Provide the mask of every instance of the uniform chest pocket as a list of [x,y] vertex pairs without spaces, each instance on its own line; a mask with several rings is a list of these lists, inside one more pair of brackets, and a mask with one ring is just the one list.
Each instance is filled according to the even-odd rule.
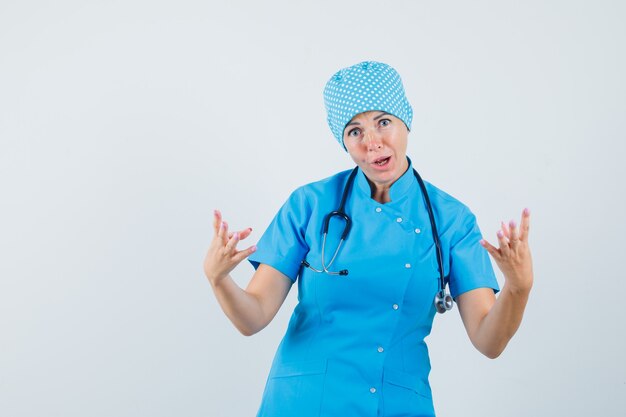
[[327,364],[325,359],[317,361],[307,361],[277,364],[273,368],[268,379],[258,417],[279,417],[286,416],[316,417],[320,415]]

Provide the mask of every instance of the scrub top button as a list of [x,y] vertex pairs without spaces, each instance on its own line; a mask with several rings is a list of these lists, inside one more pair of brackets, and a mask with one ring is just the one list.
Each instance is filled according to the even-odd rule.
[[372,394],[376,393],[376,388],[372,387],[371,386],[370,391]]
[[417,228],[414,230],[416,234],[417,234],[421,233],[421,229]]
[[410,263],[406,263],[405,266],[405,268],[409,269],[410,267],[411,269],[411,264]]
[[379,213],[383,210],[379,207],[378,207],[374,210],[378,213]]
[[384,348],[380,346],[377,348],[378,353],[379,352],[380,353],[384,352]]
[[404,220],[400,217],[398,217],[396,220],[396,222],[400,223]]
[[393,304],[392,307],[394,310],[398,310],[399,307],[398,304]]

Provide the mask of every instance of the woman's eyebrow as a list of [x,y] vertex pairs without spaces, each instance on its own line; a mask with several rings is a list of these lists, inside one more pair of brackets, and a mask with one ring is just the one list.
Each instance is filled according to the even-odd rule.
[[[386,115],[390,115],[389,113],[385,112],[381,112],[378,116],[374,117],[373,121],[374,120],[377,120],[382,117]],[[361,124],[357,121],[351,121],[350,123],[346,124],[346,127],[352,125],[357,125]]]

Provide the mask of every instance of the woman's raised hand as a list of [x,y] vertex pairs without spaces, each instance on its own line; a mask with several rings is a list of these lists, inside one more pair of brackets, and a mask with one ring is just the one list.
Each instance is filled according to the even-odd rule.
[[496,248],[484,239],[479,242],[483,245],[496,262],[505,277],[506,283],[511,289],[525,291],[530,291],[533,283],[533,272],[531,255],[528,242],[530,214],[529,208],[523,210],[519,230],[514,220],[511,220],[508,224],[501,222],[501,228],[497,233],[499,248]]
[[220,211],[215,209],[214,216],[214,236],[204,261],[204,271],[206,276],[211,284],[215,285],[228,276],[229,273],[243,260],[257,250],[255,245],[251,246],[246,249],[239,251],[237,249],[238,242],[248,237],[253,230],[249,228],[236,232],[229,232],[227,223],[223,220]]

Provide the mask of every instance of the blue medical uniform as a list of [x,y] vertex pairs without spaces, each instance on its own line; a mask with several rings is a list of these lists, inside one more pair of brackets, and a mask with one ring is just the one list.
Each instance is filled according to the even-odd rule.
[[[435,416],[428,379],[430,364],[425,338],[430,332],[435,312],[433,301],[438,288],[439,275],[435,249],[428,215],[419,185],[410,168],[390,188],[391,203],[382,204],[372,199],[370,185],[360,169],[346,203],[346,211],[353,221],[352,229],[331,267],[330,271],[349,270],[348,276],[335,276],[315,272],[300,265],[305,258],[315,269],[321,269],[322,225],[326,213],[337,210],[350,170],[298,188],[280,210],[258,243],[258,250],[249,259],[256,269],[261,262],[274,267],[298,284],[298,301],[285,335],[277,350],[263,395],[258,417],[379,416]],[[474,216],[464,204],[426,182],[442,246],[445,273],[449,278],[452,297],[479,287],[488,287],[498,291],[498,286],[488,254],[479,244],[481,235]],[[336,249],[343,228],[343,221],[334,216],[328,233],[325,255],[327,265]]]

